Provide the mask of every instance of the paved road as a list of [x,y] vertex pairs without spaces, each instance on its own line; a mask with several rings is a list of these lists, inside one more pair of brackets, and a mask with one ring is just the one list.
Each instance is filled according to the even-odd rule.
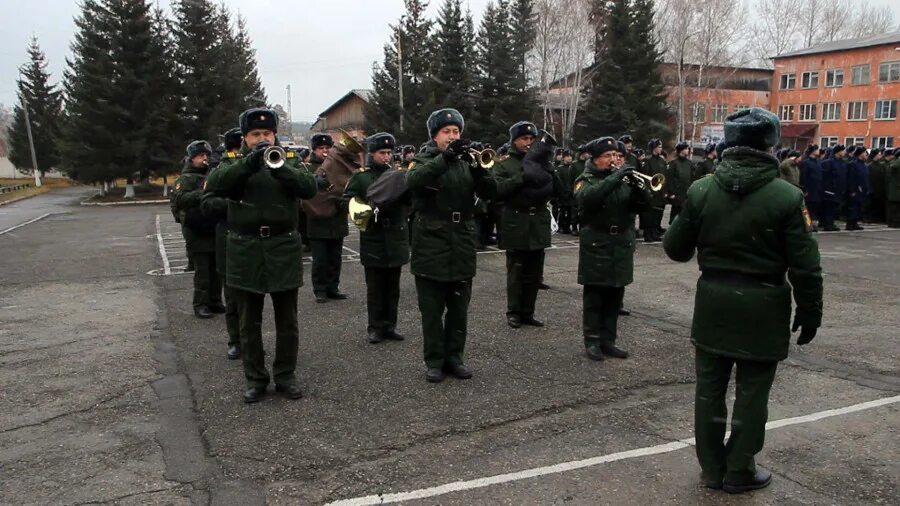
[[97,192],[95,188],[83,186],[55,189],[49,193],[20,201],[0,207],[0,232],[50,213],[69,212],[73,206],[85,198]]
[[[80,502],[258,504],[318,504],[350,499],[352,504],[370,504],[383,498],[417,504],[885,504],[900,496],[900,415],[900,316],[895,306],[900,297],[900,230],[820,235],[826,274],[825,324],[816,340],[783,363],[773,391],[770,420],[777,421],[758,460],[777,476],[772,488],[737,498],[700,489],[691,438],[693,372],[689,330],[697,265],[670,263],[658,246],[638,246],[635,283],[627,290],[626,303],[635,313],[621,322],[622,344],[633,352],[633,359],[596,364],[584,359],[580,337],[580,288],[575,282],[577,251],[569,237],[555,238],[559,247],[548,252],[546,280],[553,288],[540,294],[538,304],[548,328],[511,330],[505,324],[505,266],[502,252],[482,253],[473,293],[468,360],[477,373],[472,380],[425,384],[413,278],[405,272],[401,289],[401,329],[408,341],[373,346],[366,343],[362,268],[348,250],[341,285],[351,299],[317,306],[308,285],[301,289],[300,379],[307,397],[294,403],[274,396],[253,407],[239,402],[243,381],[239,364],[225,360],[224,322],[195,320],[190,311],[190,275],[162,275],[161,236],[177,274],[179,241],[166,206],[106,209],[66,208],[72,214],[56,215],[0,237],[0,478],[0,503],[76,503]],[[272,315],[265,315],[265,340],[272,347]],[[358,252],[354,236],[346,245]]]

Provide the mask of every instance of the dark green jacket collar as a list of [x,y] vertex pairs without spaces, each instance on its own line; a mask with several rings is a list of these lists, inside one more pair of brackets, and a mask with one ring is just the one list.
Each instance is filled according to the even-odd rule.
[[767,184],[778,176],[779,165],[778,160],[769,153],[746,147],[739,146],[727,149],[723,153],[722,159],[713,176],[716,183],[726,191],[743,195],[749,194]]

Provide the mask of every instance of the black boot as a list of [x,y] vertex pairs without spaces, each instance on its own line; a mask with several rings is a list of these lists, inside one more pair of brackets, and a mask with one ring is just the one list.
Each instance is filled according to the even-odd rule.
[[244,392],[243,397],[245,403],[253,403],[258,402],[265,396],[267,392],[265,387],[250,387]]
[[604,355],[609,356],[615,358],[624,359],[630,356],[628,352],[614,345],[601,345],[601,349]]
[[207,306],[199,306],[194,309],[194,313],[197,318],[206,319],[213,318],[214,315]]
[[239,346],[231,346],[228,350],[226,355],[228,360],[238,360],[241,356],[241,350]]
[[295,400],[302,398],[302,390],[298,385],[294,384],[276,384],[275,388],[276,392],[282,393],[284,397]]
[[737,483],[733,483],[728,481],[724,481],[722,487],[725,492],[732,494],[742,493],[767,487],[771,483],[772,477],[770,472],[758,468],[754,477],[747,481]]
[[377,329],[370,329],[367,335],[367,339],[370,344],[376,344],[381,342],[385,339],[381,332]]

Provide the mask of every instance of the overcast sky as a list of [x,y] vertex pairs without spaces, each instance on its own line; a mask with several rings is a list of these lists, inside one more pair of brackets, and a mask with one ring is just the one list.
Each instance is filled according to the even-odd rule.
[[[293,116],[295,121],[314,120],[318,114],[352,88],[370,88],[371,63],[382,58],[382,47],[389,37],[388,23],[394,23],[403,13],[403,0],[224,0],[225,4],[246,16],[256,51],[261,77],[271,103],[285,103],[286,85],[292,85]],[[49,61],[53,82],[60,80],[74,29],[73,19],[79,12],[76,0],[2,0],[6,6],[2,11],[3,28],[0,32],[0,103],[10,105],[16,100],[15,83],[18,66],[27,61],[26,48],[32,34],[37,35]],[[481,12],[489,0],[466,0],[478,24]],[[900,19],[900,0],[872,0],[873,5],[893,5],[896,19]],[[430,12],[436,12],[442,0],[431,0]],[[163,6],[168,6],[170,0],[158,0]]]

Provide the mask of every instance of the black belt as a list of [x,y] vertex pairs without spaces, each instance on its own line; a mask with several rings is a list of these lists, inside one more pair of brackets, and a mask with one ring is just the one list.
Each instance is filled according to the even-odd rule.
[[257,236],[261,238],[268,238],[274,236],[290,233],[296,231],[293,227],[282,225],[260,225],[262,226],[251,228],[233,228],[229,227],[229,230],[239,235],[250,236]]
[[715,269],[703,269],[701,278],[706,280],[736,285],[762,285],[783,286],[785,282],[784,274],[768,274],[746,273],[735,271]]
[[586,228],[611,235],[619,235],[627,230],[627,225],[612,225],[607,227],[605,226],[601,227],[590,225],[586,225]]
[[459,223],[463,221],[467,221],[473,219],[473,210],[467,210],[465,211],[449,211],[438,213],[431,211],[425,211],[417,213],[417,216],[421,216],[423,218],[442,221],[448,221],[454,223]]
[[547,208],[543,206],[533,206],[531,207],[511,207],[517,213],[526,213],[531,216],[535,216],[539,211]]

